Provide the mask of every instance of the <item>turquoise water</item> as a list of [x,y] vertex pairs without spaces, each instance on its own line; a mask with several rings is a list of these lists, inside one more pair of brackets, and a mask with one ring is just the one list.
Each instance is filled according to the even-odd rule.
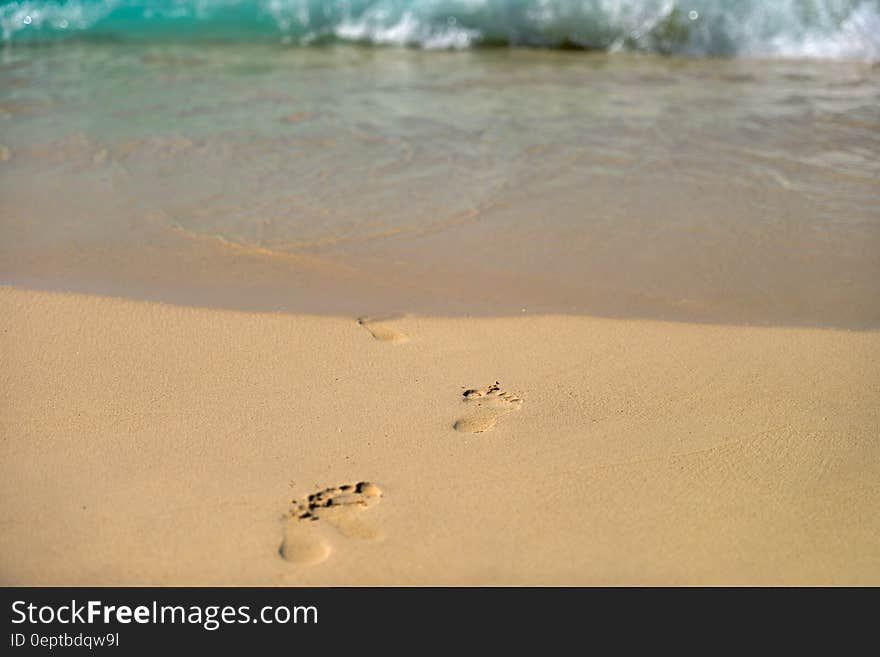
[[512,45],[616,51],[625,50],[701,56],[767,56],[874,61],[880,60],[880,0],[24,0],[0,3],[0,25],[5,43],[28,43],[80,38],[111,40],[271,40],[294,44],[313,44],[339,41],[416,46],[431,49],[454,49],[491,45]]

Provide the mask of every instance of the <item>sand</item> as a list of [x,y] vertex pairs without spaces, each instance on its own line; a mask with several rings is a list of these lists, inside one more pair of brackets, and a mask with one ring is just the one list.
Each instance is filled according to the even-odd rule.
[[725,326],[567,316],[356,318],[237,312],[5,287],[0,288],[0,520],[0,583],[7,585],[239,584],[296,585],[436,584],[458,585],[689,584],[880,584],[880,332]]

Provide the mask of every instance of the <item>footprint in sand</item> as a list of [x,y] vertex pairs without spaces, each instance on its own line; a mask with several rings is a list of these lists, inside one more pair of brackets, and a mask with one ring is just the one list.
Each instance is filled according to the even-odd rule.
[[285,520],[284,537],[279,550],[279,555],[287,561],[300,565],[313,565],[328,559],[332,550],[328,536],[327,525],[344,537],[369,540],[381,539],[381,533],[358,518],[363,511],[378,503],[383,494],[378,486],[369,482],[358,483],[328,488],[293,501],[291,508]]
[[388,325],[388,322],[400,318],[396,316],[390,316],[379,318],[362,317],[357,320],[359,325],[363,327],[378,341],[399,343],[408,341],[407,336]]
[[453,426],[455,430],[463,432],[476,433],[487,431],[495,425],[498,418],[521,407],[522,399],[516,395],[501,390],[499,382],[494,383],[483,390],[469,389],[462,394],[463,402],[469,406],[471,410],[469,414],[457,420]]

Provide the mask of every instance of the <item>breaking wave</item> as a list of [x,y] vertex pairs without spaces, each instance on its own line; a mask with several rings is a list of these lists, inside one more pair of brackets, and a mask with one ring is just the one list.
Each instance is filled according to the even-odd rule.
[[348,42],[419,47],[427,49],[458,49],[482,46],[516,46],[641,51],[694,56],[733,56],[844,59],[880,61],[880,0],[22,0],[0,3],[0,26],[4,43],[11,44],[77,39],[137,40],[270,40],[301,45]]

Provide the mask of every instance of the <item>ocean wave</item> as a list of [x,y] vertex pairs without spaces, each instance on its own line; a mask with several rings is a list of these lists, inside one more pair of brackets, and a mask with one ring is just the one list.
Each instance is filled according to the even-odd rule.
[[639,51],[696,56],[784,57],[880,61],[880,0],[21,0],[0,2],[0,27],[4,43],[11,44],[81,39],[144,40],[276,40],[283,43],[310,45],[337,41],[441,49],[459,49],[482,46],[519,46],[617,51]]

